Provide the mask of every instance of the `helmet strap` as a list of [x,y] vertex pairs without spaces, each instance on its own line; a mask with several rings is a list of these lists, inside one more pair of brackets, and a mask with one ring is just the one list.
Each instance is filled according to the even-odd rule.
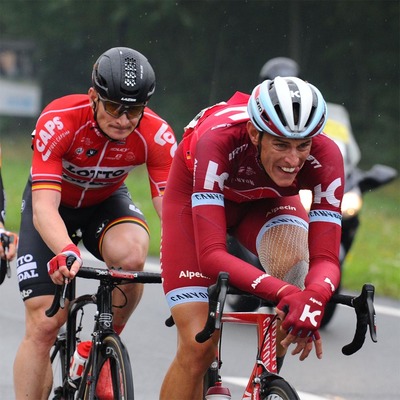
[[257,147],[257,160],[260,166],[260,167],[264,172],[267,176],[269,176],[268,175],[263,164],[262,165],[261,155],[261,151],[262,149],[261,144],[262,138],[264,134],[264,132],[262,131],[258,131],[259,133],[259,135]]
[[259,133],[257,148],[257,155],[258,159],[260,162],[261,164],[261,143],[264,132],[262,131],[258,131]]

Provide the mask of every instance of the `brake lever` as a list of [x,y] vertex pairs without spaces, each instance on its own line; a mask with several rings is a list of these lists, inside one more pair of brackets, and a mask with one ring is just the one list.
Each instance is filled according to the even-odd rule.
[[342,353],[345,355],[351,355],[358,351],[363,345],[365,341],[366,333],[369,328],[372,341],[377,343],[376,326],[375,320],[376,316],[373,303],[374,295],[374,286],[370,284],[364,284],[361,294],[359,296],[352,299],[351,304],[354,308],[357,316],[356,330],[352,342],[342,348]]
[[[62,289],[59,303],[61,309],[64,309],[65,305],[65,301],[67,296],[67,290],[69,282],[69,280],[68,278],[64,278],[64,282],[62,286]],[[70,256],[67,257],[66,261],[66,265],[69,271],[76,258],[75,257],[70,255]]]
[[212,335],[215,330],[221,328],[221,323],[223,310],[228,289],[229,274],[225,272],[220,272],[216,283],[208,288],[209,302],[209,306],[208,317],[205,325],[202,331],[198,333],[195,338],[198,343],[203,343],[209,339]]
[[59,303],[61,309],[64,309],[65,305],[65,302],[67,289],[69,282],[68,278],[65,278],[64,281],[63,286],[62,284],[61,294],[60,298]]
[[371,339],[375,344],[377,341],[376,315],[374,305],[374,287],[371,285],[364,285],[368,287],[366,287],[366,301],[368,316],[368,323],[370,334]]
[[[65,308],[65,302],[67,295],[67,288],[69,283],[69,279],[65,277],[63,285],[56,285],[56,288],[52,304],[49,309],[45,311],[46,317],[53,317],[57,313],[60,308],[63,309]],[[66,261],[66,265],[69,270],[75,260],[75,256],[68,256]]]

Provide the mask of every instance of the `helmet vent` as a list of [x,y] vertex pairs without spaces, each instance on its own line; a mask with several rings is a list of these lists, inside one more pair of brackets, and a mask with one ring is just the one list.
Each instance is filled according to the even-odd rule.
[[305,125],[305,127],[308,127],[311,123],[314,117],[314,116],[316,109],[315,107],[312,107],[310,113],[310,115]]
[[136,85],[137,77],[137,68],[136,61],[134,58],[128,57],[124,59],[124,82],[127,87],[133,87]]

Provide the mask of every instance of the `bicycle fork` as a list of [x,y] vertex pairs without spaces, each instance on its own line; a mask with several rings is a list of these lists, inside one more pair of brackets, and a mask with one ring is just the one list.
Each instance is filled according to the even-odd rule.
[[[258,311],[245,313],[229,312],[225,312],[222,318],[222,322],[257,325],[257,350],[256,361],[252,371],[250,377],[241,400],[260,400],[265,382],[278,377],[277,372],[276,352],[277,340],[277,316],[267,307],[261,307]],[[212,373],[217,377],[216,381],[219,386],[222,381],[220,371],[222,365],[221,352],[222,328],[218,354],[215,361],[210,368],[216,372]]]

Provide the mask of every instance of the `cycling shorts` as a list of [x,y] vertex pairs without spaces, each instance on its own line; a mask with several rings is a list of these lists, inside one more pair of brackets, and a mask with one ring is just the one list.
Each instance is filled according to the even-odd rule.
[[[72,240],[76,245],[82,240],[86,249],[97,258],[103,261],[100,251],[102,239],[108,228],[118,223],[137,223],[149,232],[147,223],[143,214],[133,203],[128,188],[124,184],[106,200],[96,205],[84,208],[71,209],[60,205],[59,212],[66,226]],[[19,246],[17,262],[17,274],[22,300],[38,296],[55,294],[55,286],[48,275],[47,263],[55,255],[47,246],[33,225],[33,221],[31,185],[31,180],[29,179],[23,195]]]

